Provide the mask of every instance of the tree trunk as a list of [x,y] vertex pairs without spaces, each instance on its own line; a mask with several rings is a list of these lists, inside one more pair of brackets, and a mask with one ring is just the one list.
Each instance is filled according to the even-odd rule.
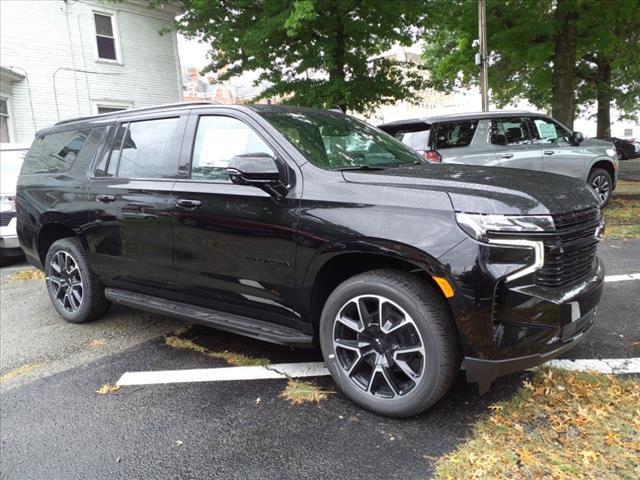
[[596,96],[597,100],[597,137],[609,137],[611,134],[610,123],[610,113],[611,93],[610,89],[611,83],[611,61],[607,58],[600,58],[597,64]]
[[577,12],[573,0],[558,0],[555,14],[555,18],[559,25],[559,29],[555,37],[555,47],[553,61],[552,84],[552,116],[569,127],[573,128],[575,105],[576,64],[577,32],[576,26]]
[[[335,42],[333,50],[333,58],[334,64],[329,73],[331,82],[338,80],[342,83],[345,79],[345,71],[344,67],[345,57],[345,39],[344,28],[336,0],[331,5],[329,10],[332,18],[334,19],[336,27],[335,32]],[[342,95],[341,98],[335,98],[335,105],[330,105],[330,107],[338,106],[345,114],[347,110],[347,105],[344,97]],[[343,92],[344,90],[344,86],[336,91]]]

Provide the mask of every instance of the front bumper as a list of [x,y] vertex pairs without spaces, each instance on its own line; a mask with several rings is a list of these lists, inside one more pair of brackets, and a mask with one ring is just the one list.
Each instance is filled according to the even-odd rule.
[[507,280],[516,263],[531,264],[534,258],[526,258],[526,251],[506,250],[498,246],[487,247],[473,242],[463,242],[460,246],[453,249],[443,258],[456,285],[456,295],[450,299],[450,305],[455,319],[464,356],[463,366],[470,382],[478,383],[481,391],[485,391],[497,377],[536,366],[562,354],[577,344],[592,326],[604,287],[604,268],[600,260],[596,258],[590,273],[577,282],[561,288],[546,287],[537,282],[535,272],[513,280]]
[[485,393],[489,388],[492,382],[498,377],[521,371],[540,365],[561,355],[575,346],[583,337],[586,332],[591,328],[596,311],[595,308],[579,319],[576,323],[583,326],[578,333],[571,337],[559,347],[552,350],[541,353],[499,360],[492,360],[469,357],[464,358],[463,368],[465,369],[467,381],[471,383],[478,383],[480,394]]

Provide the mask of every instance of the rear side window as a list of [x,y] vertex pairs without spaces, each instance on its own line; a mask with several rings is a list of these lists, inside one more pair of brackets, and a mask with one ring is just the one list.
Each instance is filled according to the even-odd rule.
[[95,170],[95,177],[110,176],[130,178],[173,178],[177,176],[178,170],[178,152],[180,137],[179,126],[179,118],[158,119],[133,122],[122,124],[118,126],[111,143],[111,149],[104,153]]
[[522,118],[507,118],[505,119],[497,119],[492,121],[492,131],[491,136],[492,144],[499,145],[516,145],[531,144],[531,137],[527,125],[526,119]]
[[432,148],[438,150],[448,148],[467,147],[471,142],[475,134],[478,124],[478,120],[467,120],[463,121],[451,122],[439,124],[436,128]]
[[90,129],[84,129],[80,130],[72,130],[50,134],[36,138],[29,151],[25,159],[24,165],[21,173],[25,174],[42,173],[54,173],[65,172],[69,170],[85,145],[91,131]]

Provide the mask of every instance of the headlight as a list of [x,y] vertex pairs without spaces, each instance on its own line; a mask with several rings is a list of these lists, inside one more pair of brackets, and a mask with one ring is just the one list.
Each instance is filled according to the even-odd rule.
[[556,229],[552,217],[544,215],[538,216],[506,215],[498,215],[492,214],[488,215],[461,213],[456,213],[456,218],[459,225],[466,233],[477,240],[496,245],[515,248],[533,249],[534,255],[532,263],[511,273],[504,278],[508,282],[523,277],[540,269],[544,264],[544,245],[542,241],[517,238],[489,238],[489,233],[521,232],[525,233],[552,231]]
[[456,213],[456,218],[459,225],[466,233],[477,240],[487,242],[489,239],[488,232],[494,232],[498,233],[507,232],[521,232],[525,233],[551,231],[555,229],[552,217],[544,215],[538,216],[509,215]]
[[606,149],[606,153],[609,157],[613,158],[617,158],[617,152],[615,148],[608,148]]

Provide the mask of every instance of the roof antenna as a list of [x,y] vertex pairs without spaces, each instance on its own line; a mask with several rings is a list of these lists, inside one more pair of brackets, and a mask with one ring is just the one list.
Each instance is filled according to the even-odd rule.
[[346,111],[338,105],[334,105],[333,107],[328,110],[331,111],[341,113],[346,113]]

